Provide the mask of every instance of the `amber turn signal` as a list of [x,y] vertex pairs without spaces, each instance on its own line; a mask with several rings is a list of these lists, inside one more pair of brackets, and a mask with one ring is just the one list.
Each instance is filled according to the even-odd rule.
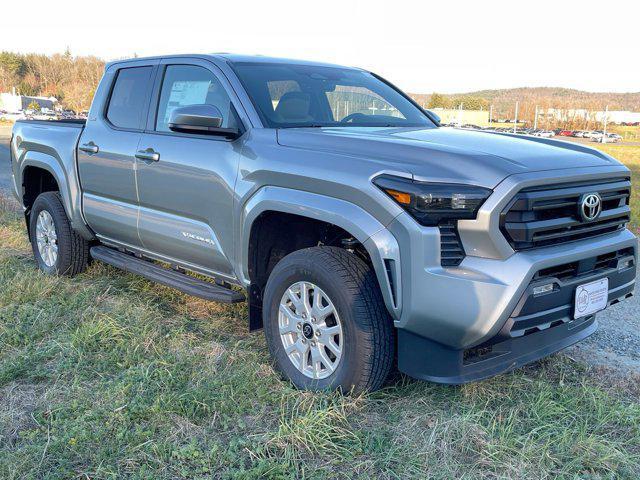
[[390,189],[385,189],[386,193],[387,193],[396,200],[399,204],[409,205],[411,201],[411,197],[410,194]]

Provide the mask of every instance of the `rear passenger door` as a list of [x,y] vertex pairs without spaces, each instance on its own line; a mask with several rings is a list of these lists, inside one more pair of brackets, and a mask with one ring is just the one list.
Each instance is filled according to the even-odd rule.
[[223,137],[204,135],[197,133],[180,133],[171,131],[167,125],[173,108],[189,105],[209,104],[216,106],[223,115],[223,127],[235,127],[241,124],[230,96],[230,88],[226,79],[214,65],[204,60],[167,59],[161,62],[154,90],[154,99],[146,130],[142,137],[138,150],[144,154],[157,154],[156,160],[137,159],[137,174],[140,204],[139,232],[145,248],[159,256],[199,270],[232,278],[234,184],[237,175],[242,139],[230,140]]
[[135,154],[145,125],[151,91],[158,60],[126,62],[113,65],[106,71],[98,91],[88,119],[78,145],[78,166],[83,198],[83,212],[88,224],[102,240],[141,247],[137,226],[138,208],[138,196],[135,174]]

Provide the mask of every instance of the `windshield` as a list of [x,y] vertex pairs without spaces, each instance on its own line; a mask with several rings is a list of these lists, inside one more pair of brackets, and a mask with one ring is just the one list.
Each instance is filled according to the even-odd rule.
[[243,62],[232,65],[260,115],[265,126],[273,128],[362,126],[367,127],[431,127],[435,126],[422,111],[395,89],[368,72],[353,69],[308,65]]

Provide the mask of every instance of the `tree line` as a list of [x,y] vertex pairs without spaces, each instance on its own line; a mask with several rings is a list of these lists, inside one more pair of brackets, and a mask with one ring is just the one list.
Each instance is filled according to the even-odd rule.
[[52,96],[59,100],[63,107],[78,112],[88,110],[96,88],[104,70],[105,62],[97,57],[89,56],[73,56],[68,50],[62,54],[47,55],[37,54],[22,54],[4,51],[0,52],[0,92],[11,92],[14,88],[17,94],[30,96]]

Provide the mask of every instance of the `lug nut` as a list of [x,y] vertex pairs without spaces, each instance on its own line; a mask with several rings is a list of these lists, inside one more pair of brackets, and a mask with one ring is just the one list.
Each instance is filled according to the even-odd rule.
[[312,341],[311,344],[312,347],[316,347],[316,342]]
[[316,330],[315,334],[318,338],[319,337],[321,336],[321,332],[320,330]]
[[316,323],[317,321],[318,320],[314,317],[311,317],[311,321],[312,323]]
[[301,330],[302,326],[301,323],[297,323],[297,324],[296,326],[298,330]]
[[302,315],[301,315],[303,319],[306,319],[306,313],[302,313]]

